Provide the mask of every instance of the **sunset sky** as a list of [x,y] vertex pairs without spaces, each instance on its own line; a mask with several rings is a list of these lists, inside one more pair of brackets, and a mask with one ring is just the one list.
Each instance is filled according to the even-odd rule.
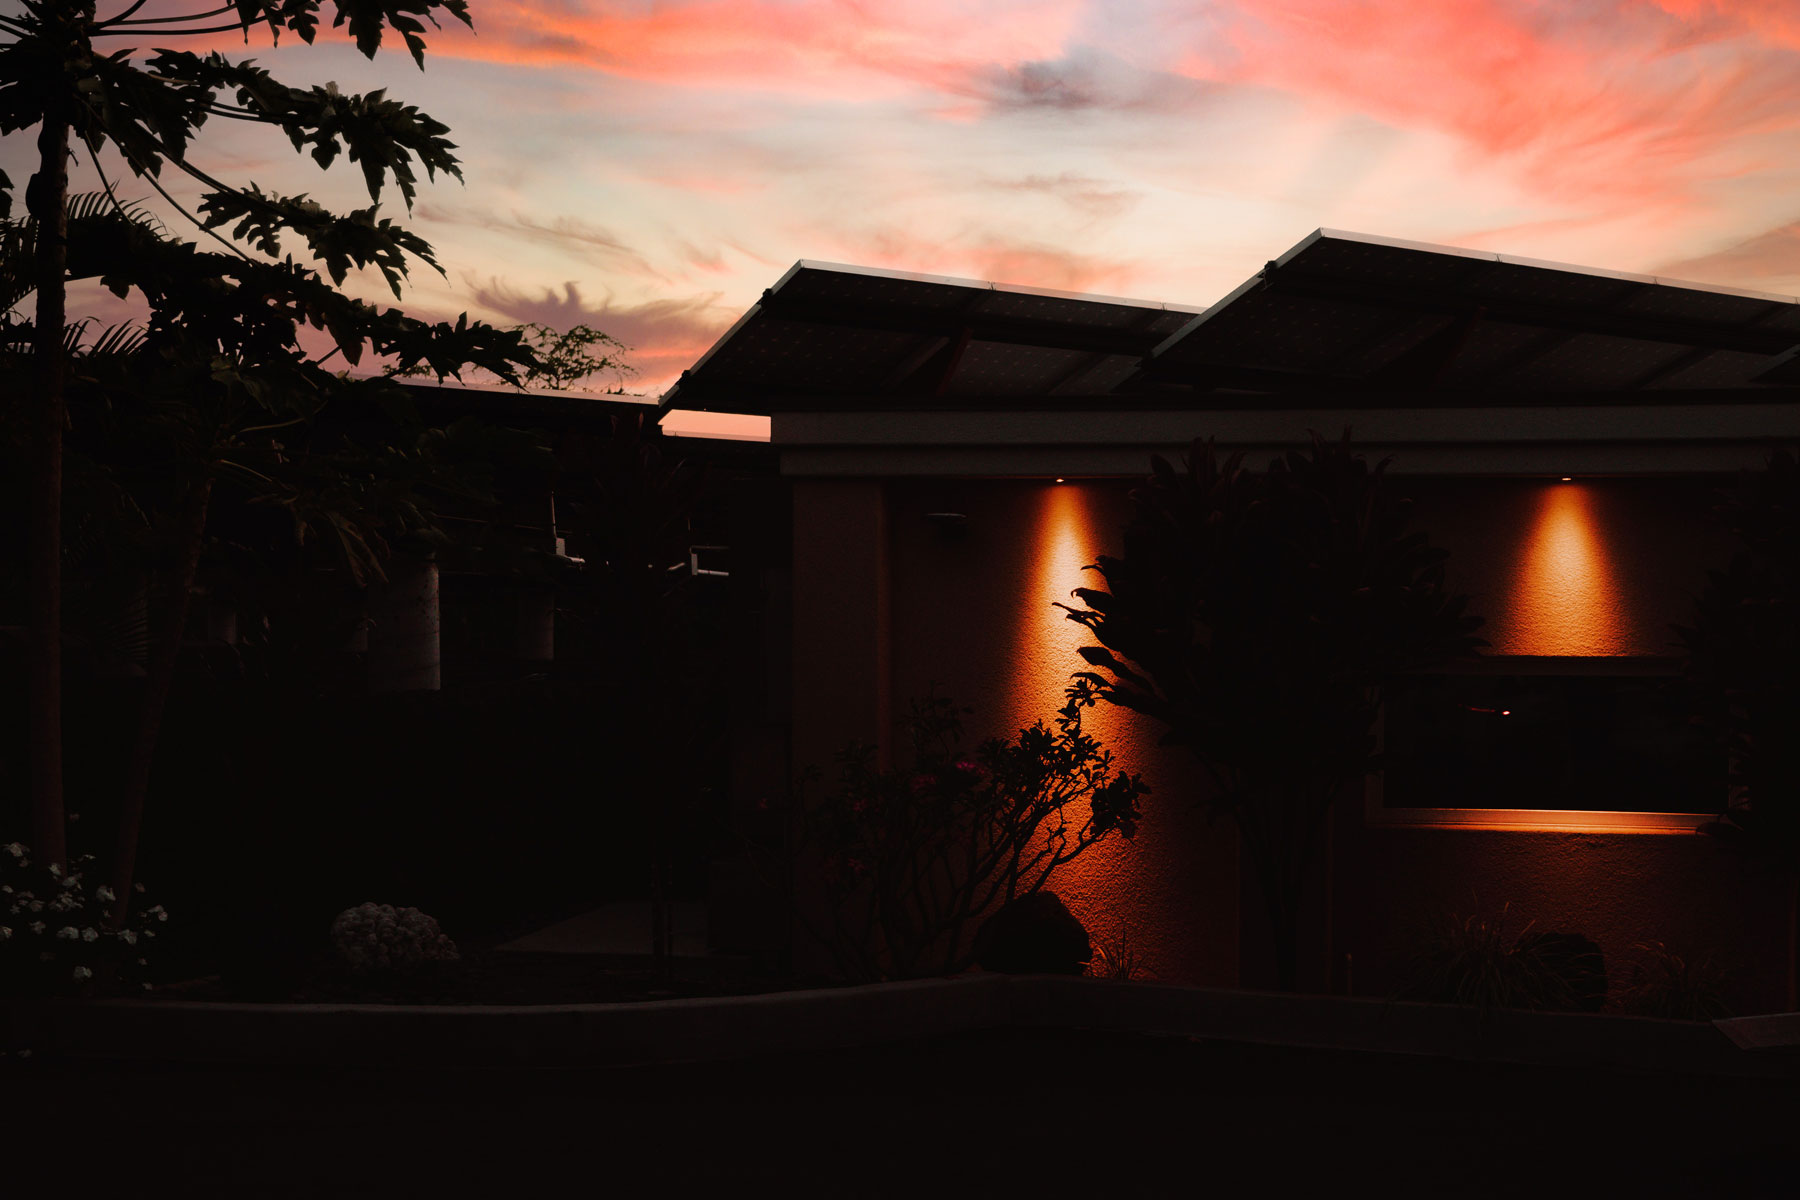
[[[446,277],[418,268],[406,306],[420,316],[596,325],[633,346],[634,390],[657,394],[796,259],[807,258],[1200,305],[1212,302],[1316,227],[1329,227],[1780,292],[1800,293],[1800,5],[1790,0],[784,0],[470,0],[477,30],[434,34],[422,74],[398,48],[367,62],[343,44],[215,42],[233,56],[253,56],[287,83],[387,88],[451,126],[467,179],[423,187],[412,223],[437,248]],[[322,172],[276,133],[221,121],[194,158],[217,175],[347,207],[365,203],[353,166]],[[0,161],[22,188],[32,147],[18,134],[0,148]],[[213,7],[153,0],[139,16]],[[357,291],[379,301],[385,289],[364,280]]]

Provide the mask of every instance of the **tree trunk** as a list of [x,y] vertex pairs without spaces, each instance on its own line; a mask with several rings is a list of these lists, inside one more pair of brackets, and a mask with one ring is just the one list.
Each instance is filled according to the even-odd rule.
[[27,190],[28,209],[37,225],[34,270],[37,297],[34,351],[41,393],[32,445],[35,470],[31,484],[28,569],[28,685],[33,847],[36,857],[47,865],[67,862],[62,749],[61,592],[61,509],[65,368],[62,340],[66,317],[66,258],[69,125],[54,104],[48,112],[38,137],[39,167]]
[[556,594],[553,585],[526,585],[520,589],[517,599],[515,634],[515,655],[523,663],[536,665],[551,663],[555,657],[555,638]]
[[1298,992],[1299,890],[1297,885],[1290,886],[1286,881],[1272,878],[1272,872],[1265,876],[1265,896],[1273,936],[1277,989],[1284,992]]
[[150,659],[144,699],[128,765],[120,816],[112,880],[116,898],[110,916],[111,928],[121,929],[129,910],[144,809],[160,730],[176,671],[190,604],[190,596],[201,553],[212,484],[209,477],[198,484],[188,498],[181,525],[181,557],[176,567],[161,639],[156,642]]
[[1787,990],[1787,1007],[1790,1012],[1800,1011],[1800,873],[1796,873],[1790,884]]
[[421,690],[438,691],[441,685],[439,573],[436,561],[403,554],[395,554],[386,565],[387,579],[370,587],[369,610],[373,624],[368,661],[368,685],[370,692],[381,693]]

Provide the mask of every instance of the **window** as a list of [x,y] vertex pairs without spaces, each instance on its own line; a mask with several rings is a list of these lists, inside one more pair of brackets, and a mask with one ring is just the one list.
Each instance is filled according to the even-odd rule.
[[1664,658],[1507,656],[1483,659],[1452,670],[1394,677],[1387,682],[1379,731],[1385,763],[1383,775],[1370,782],[1368,809],[1371,821],[1379,823],[1533,829],[1592,829],[1686,832],[1723,808],[1726,796],[1726,758],[1688,721],[1677,660]]

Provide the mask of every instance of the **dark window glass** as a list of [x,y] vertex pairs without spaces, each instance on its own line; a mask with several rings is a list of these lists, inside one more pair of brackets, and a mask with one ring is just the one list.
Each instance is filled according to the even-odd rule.
[[1391,679],[1384,693],[1385,766],[1381,795],[1386,808],[1481,808],[1698,813],[1716,812],[1722,806],[1726,785],[1726,759],[1688,719],[1679,677],[1654,675],[1612,676],[1587,673],[1457,674],[1410,676]]

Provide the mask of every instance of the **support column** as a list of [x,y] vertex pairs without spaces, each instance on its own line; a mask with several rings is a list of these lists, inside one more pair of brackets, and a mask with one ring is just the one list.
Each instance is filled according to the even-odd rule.
[[793,752],[796,771],[813,764],[828,771],[837,753],[852,739],[876,743],[885,766],[891,743],[888,611],[888,535],[885,492],[881,482],[856,480],[801,480],[794,485],[793,664]]
[[[811,766],[819,768],[824,786],[834,783],[834,758],[852,739],[877,745],[880,765],[887,765],[891,740],[889,697],[888,561],[886,499],[882,483],[870,481],[806,480],[795,483],[793,494],[793,685],[792,768],[796,779]],[[832,922],[816,858],[804,852],[793,865],[792,967],[805,975],[830,970],[829,954],[808,930],[828,927]],[[803,796],[803,803],[817,802],[816,788]]]

